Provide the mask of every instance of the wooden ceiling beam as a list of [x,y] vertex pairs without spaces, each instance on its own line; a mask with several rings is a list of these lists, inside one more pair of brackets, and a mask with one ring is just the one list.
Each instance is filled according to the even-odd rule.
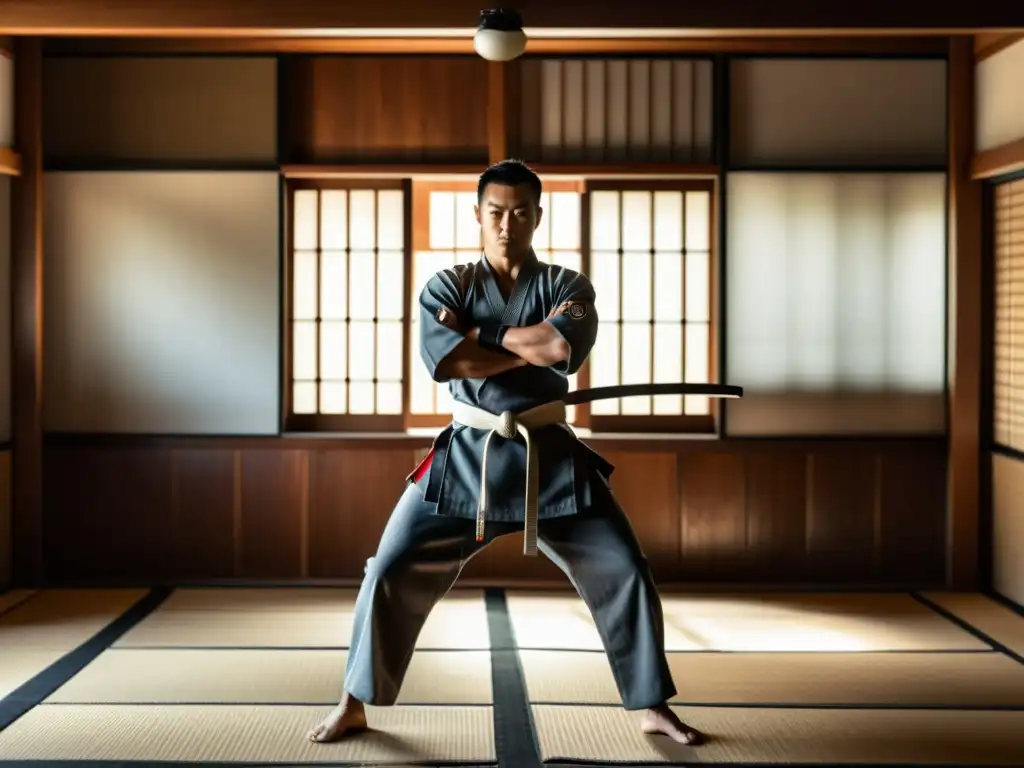
[[[649,38],[593,38],[533,39],[528,43],[527,54],[542,55],[612,55],[625,53],[658,55],[731,53],[742,54],[943,54],[946,50],[946,36],[902,36],[874,37],[802,36],[798,37]],[[302,54],[473,54],[472,40],[452,38],[299,38],[294,37],[160,38],[125,37],[121,38],[80,37],[76,38],[51,38],[46,41],[45,51],[48,55],[225,54],[295,53]]]
[[[475,180],[483,170],[480,164],[404,164],[315,165],[287,164],[279,167],[283,177],[295,179],[369,178],[413,179],[449,178],[453,176],[463,176]],[[542,177],[593,178],[634,178],[641,175],[646,179],[715,178],[720,170],[716,165],[648,162],[620,163],[536,163],[529,161],[530,167]],[[505,154],[492,148],[491,159],[504,159]]]
[[[327,33],[346,30],[445,29],[473,29],[480,11],[480,0],[396,0],[374,3],[340,2],[333,0],[214,0],[170,3],[165,0],[0,0],[0,34],[29,35],[187,35],[204,34],[258,36]],[[880,0],[864,0],[858,3],[810,3],[805,0],[694,0],[673,3],[662,0],[633,0],[627,3],[596,3],[591,0],[518,0],[515,5],[528,27],[538,29],[614,29],[635,28],[713,30],[750,33],[769,31],[923,29],[935,33],[1021,31],[1020,10],[1013,4],[952,3],[931,5],[924,14],[912,4]]]

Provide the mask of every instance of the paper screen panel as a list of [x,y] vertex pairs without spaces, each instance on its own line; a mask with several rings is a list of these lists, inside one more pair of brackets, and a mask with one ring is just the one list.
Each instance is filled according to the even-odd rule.
[[[944,425],[941,403],[946,377],[946,183],[944,174],[903,174],[733,173],[728,179],[728,257],[726,265],[726,343],[728,380],[745,388],[745,399],[727,405],[729,434],[850,431],[931,431]],[[827,419],[816,427],[809,412],[827,413]]]

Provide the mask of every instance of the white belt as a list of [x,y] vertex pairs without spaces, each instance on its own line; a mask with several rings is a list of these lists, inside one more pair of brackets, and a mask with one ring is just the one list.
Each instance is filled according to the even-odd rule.
[[563,401],[549,402],[517,414],[507,411],[497,415],[456,400],[453,404],[453,421],[470,428],[489,430],[481,462],[481,483],[476,522],[476,536],[478,541],[483,541],[487,500],[486,478],[488,449],[492,437],[496,434],[507,440],[512,440],[519,434],[523,435],[526,445],[527,459],[524,522],[524,555],[536,556],[537,549],[537,523],[539,488],[539,458],[534,448],[530,433],[532,429],[564,423],[566,419],[566,407]]

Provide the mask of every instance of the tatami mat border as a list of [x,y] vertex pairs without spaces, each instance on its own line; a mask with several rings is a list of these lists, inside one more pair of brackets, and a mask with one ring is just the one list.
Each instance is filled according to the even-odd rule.
[[1007,647],[954,613],[917,592],[910,592],[911,596],[920,603],[928,607],[947,620],[955,624],[987,644],[997,651],[1006,655],[1019,663],[1024,665],[1024,656]]

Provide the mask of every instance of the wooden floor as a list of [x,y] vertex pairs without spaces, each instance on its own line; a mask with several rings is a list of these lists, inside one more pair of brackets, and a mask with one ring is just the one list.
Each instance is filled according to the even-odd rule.
[[0,763],[38,766],[272,764],[501,766],[598,765],[1021,765],[1024,761],[1024,617],[1014,605],[973,593],[663,593],[666,651],[678,694],[669,702],[682,717],[709,735],[707,744],[693,749],[640,733],[637,713],[625,711],[601,638],[580,598],[563,590],[454,590],[435,610],[420,634],[396,707],[369,709],[371,732],[333,745],[312,745],[303,735],[337,701],[348,655],[356,591],[336,588],[210,588],[164,590],[94,589],[11,592],[0,595]]

